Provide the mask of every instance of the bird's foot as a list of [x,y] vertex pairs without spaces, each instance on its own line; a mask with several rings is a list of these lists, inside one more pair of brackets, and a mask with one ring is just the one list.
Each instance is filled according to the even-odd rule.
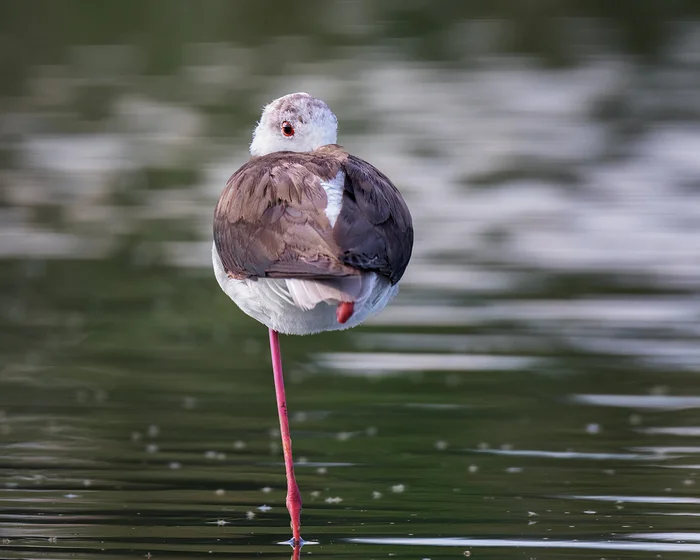
[[338,306],[336,312],[336,316],[338,323],[343,324],[349,320],[352,315],[354,311],[354,302],[341,302]]
[[293,536],[291,540],[294,544],[291,546],[303,545],[303,540],[300,535],[300,521],[302,505],[301,496],[295,481],[289,486],[286,503],[290,516],[290,526],[292,530]]

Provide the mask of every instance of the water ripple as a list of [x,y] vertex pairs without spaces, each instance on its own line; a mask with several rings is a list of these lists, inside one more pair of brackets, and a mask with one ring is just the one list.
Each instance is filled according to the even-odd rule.
[[700,498],[681,496],[631,496],[609,495],[567,495],[559,497],[566,499],[596,501],[602,502],[625,503],[658,504],[700,504]]
[[[635,453],[605,453],[585,452],[563,451],[523,450],[501,449],[466,449],[465,451],[477,453],[508,456],[525,457],[535,457],[561,459],[578,459],[604,461],[607,460],[652,460],[656,461],[660,460],[659,454]],[[666,456],[661,459],[673,459],[673,456]]]
[[428,354],[339,352],[316,354],[316,362],[322,368],[352,376],[363,376],[394,375],[409,372],[438,371],[455,371],[514,370],[532,367],[536,360],[530,357],[469,354]]
[[579,394],[571,396],[571,400],[578,403],[598,406],[642,409],[659,410],[680,410],[700,408],[700,396],[675,396],[653,395],[623,395],[601,394]]
[[700,436],[700,427],[696,426],[679,426],[677,427],[652,427],[639,429],[638,432],[650,435],[670,435],[684,437],[696,437]]
[[571,540],[523,539],[485,539],[462,537],[446,538],[358,538],[348,539],[347,542],[362,544],[422,546],[446,547],[515,548],[564,549],[605,550],[630,551],[665,552],[700,552],[700,544],[688,543],[646,542],[631,542],[620,540],[603,540],[599,541]]

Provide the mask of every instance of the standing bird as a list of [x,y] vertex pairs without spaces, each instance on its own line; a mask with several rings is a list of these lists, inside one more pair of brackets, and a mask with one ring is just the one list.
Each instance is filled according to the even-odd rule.
[[411,215],[401,195],[388,178],[370,164],[350,154],[337,144],[337,118],[324,102],[305,93],[294,93],[275,100],[265,107],[250,144],[251,159],[231,176],[216,206],[214,214],[212,259],[216,278],[223,291],[247,314],[268,327],[275,387],[287,480],[286,504],[290,515],[294,546],[301,546],[300,526],[301,496],[295,479],[278,333],[300,335],[354,327],[383,309],[398,291],[398,284],[408,264],[412,252],[413,232]]

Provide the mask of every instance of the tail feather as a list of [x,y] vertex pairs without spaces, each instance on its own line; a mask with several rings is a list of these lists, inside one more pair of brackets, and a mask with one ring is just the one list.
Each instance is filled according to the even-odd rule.
[[306,310],[314,308],[318,303],[325,302],[331,304],[337,304],[343,302],[363,302],[370,294],[376,280],[374,274],[363,274],[358,276],[324,280],[287,279],[286,281],[289,292],[295,305],[300,308]]

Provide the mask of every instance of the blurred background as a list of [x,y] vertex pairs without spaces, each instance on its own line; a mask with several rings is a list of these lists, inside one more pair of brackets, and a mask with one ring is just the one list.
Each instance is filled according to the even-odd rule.
[[415,220],[416,246],[398,298],[380,317],[351,332],[282,339],[303,512],[304,537],[320,542],[302,553],[341,557],[453,558],[468,553],[481,558],[696,558],[700,548],[697,476],[700,467],[700,5],[696,1],[352,1],[260,2],[159,0],[83,1],[4,0],[0,5],[0,554],[1,558],[278,557],[290,552],[274,543],[289,538],[283,470],[265,328],[243,315],[218,288],[209,266],[213,206],[229,176],[247,159],[248,143],[262,106],[279,95],[302,90],[324,99],[339,117],[339,142],[389,175],[407,199]]

